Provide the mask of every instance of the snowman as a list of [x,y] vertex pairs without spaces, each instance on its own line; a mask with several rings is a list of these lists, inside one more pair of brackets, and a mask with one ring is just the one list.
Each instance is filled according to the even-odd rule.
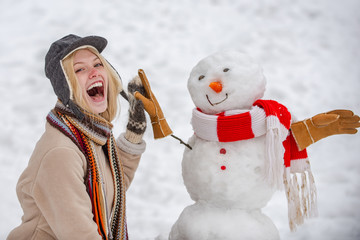
[[[261,212],[277,189],[285,189],[289,207],[289,224],[292,229],[303,222],[304,217],[316,215],[316,191],[307,156],[306,149],[299,150],[296,137],[291,132],[290,127],[292,122],[291,115],[286,107],[275,101],[261,99],[264,95],[266,83],[261,67],[248,56],[238,51],[226,51],[216,53],[201,60],[193,69],[188,80],[188,89],[195,106],[192,113],[192,123],[194,134],[187,143],[192,147],[185,149],[182,162],[182,171],[184,183],[190,196],[195,203],[185,208],[172,228],[169,236],[170,240],[187,239],[220,239],[275,240],[280,238],[278,230],[270,218]],[[304,120],[301,124],[305,123],[308,132],[309,128]]]

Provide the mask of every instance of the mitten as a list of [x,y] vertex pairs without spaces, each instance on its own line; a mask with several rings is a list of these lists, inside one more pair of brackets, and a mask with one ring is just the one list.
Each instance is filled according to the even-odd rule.
[[150,117],[152,124],[154,136],[155,139],[162,138],[172,134],[172,131],[168,125],[163,113],[158,102],[153,93],[151,90],[150,85],[144,72],[142,69],[139,69],[138,72],[139,75],[142,83],[145,89],[145,94],[138,92],[135,93],[135,97],[143,102],[145,110],[147,111]]
[[137,76],[130,81],[128,85],[129,115],[129,119],[126,130],[125,134],[125,138],[129,141],[133,143],[140,143],[142,139],[144,133],[146,129],[146,119],[143,102],[134,97],[135,92],[139,92],[145,94],[145,90],[141,82],[140,78]]
[[303,150],[310,145],[322,139],[332,135],[343,134],[353,134],[357,133],[357,129],[355,129],[360,127],[359,116],[355,115],[352,111],[348,110],[336,110],[325,113],[322,113],[308,119],[291,124],[291,130],[297,143],[299,150]]

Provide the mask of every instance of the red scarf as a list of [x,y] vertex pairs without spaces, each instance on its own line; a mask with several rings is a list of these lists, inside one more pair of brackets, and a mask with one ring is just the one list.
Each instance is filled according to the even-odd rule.
[[[266,178],[270,185],[280,189],[285,185],[286,192],[289,206],[289,217],[290,229],[295,230],[297,224],[303,223],[303,217],[317,215],[316,196],[316,191],[313,178],[311,172],[306,149],[299,151],[297,145],[290,128],[291,124],[291,114],[285,106],[273,100],[257,100],[250,111],[236,110],[232,110],[213,115],[209,115],[202,113],[200,109],[193,109],[192,123],[195,134],[198,137],[208,141],[225,142],[231,142],[245,140],[265,135],[266,137]],[[301,173],[301,190],[298,184],[296,173]]]

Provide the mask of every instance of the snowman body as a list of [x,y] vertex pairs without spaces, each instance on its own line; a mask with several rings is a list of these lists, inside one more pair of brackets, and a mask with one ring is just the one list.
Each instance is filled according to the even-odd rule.
[[226,143],[208,142],[193,135],[188,143],[192,146],[192,150],[186,149],[183,156],[182,168],[184,183],[191,197],[196,203],[185,208],[172,230],[170,239],[256,239],[279,239],[278,231],[270,219],[260,211],[270,199],[274,191],[264,179],[264,160],[265,136],[249,140]]
[[[268,202],[275,191],[265,179],[266,143],[266,137],[262,136],[246,140],[227,142],[222,142],[205,140],[194,134],[188,142],[192,149],[185,149],[182,162],[182,172],[184,183],[190,196],[196,203],[185,208],[171,230],[169,239],[223,239],[272,240],[279,239],[279,233],[273,222],[260,211]],[[188,84],[188,88],[195,106],[206,114],[216,114],[230,110],[249,111],[255,101],[263,96],[265,89],[265,80],[260,67],[247,56],[238,52],[222,52],[209,56],[198,63],[191,72]]]
[[244,209],[245,210],[258,209],[264,207],[271,197],[273,193],[272,189],[264,178],[265,155],[265,138],[264,136],[248,140],[224,143],[207,141],[199,138],[193,135],[189,142],[193,150],[187,149],[185,150],[182,163],[182,171],[184,183],[191,198],[196,202],[203,201],[215,207]]

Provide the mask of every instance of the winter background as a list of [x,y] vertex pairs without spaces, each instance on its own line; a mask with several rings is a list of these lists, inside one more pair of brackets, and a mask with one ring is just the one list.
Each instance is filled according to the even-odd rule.
[[[64,0],[60,1],[44,0],[0,0],[0,28],[2,33],[0,40],[0,133],[0,239],[5,239],[10,230],[21,222],[22,210],[17,199],[15,189],[18,178],[25,167],[36,143],[44,130],[45,116],[57,101],[49,81],[44,74],[44,57],[51,43],[63,36],[72,33],[82,36],[99,35],[108,39],[109,43],[103,54],[117,69],[122,77],[125,86],[136,73],[138,68],[143,68],[147,74],[154,92],[175,135],[186,140],[193,134],[190,121],[193,104],[186,89],[187,78],[193,66],[202,58],[217,51],[227,49],[239,49],[253,56],[263,67],[268,82],[265,98],[278,100],[288,107],[299,120],[321,112],[340,108],[351,109],[360,115],[360,0],[354,0],[268,0],[197,0],[157,1],[143,0],[122,1]],[[284,192],[277,192],[264,210],[277,226],[282,239],[306,240],[333,239],[360,239],[360,134],[335,136],[319,142],[308,149],[318,190],[319,217],[307,220],[294,234],[288,228],[286,198]],[[184,207],[193,203],[182,182],[181,163],[184,146],[171,137],[154,141],[150,125],[145,135],[147,147],[131,187],[127,194],[127,211],[130,239],[165,239]],[[122,112],[114,122],[116,135],[125,130],[128,104],[121,98]]]

